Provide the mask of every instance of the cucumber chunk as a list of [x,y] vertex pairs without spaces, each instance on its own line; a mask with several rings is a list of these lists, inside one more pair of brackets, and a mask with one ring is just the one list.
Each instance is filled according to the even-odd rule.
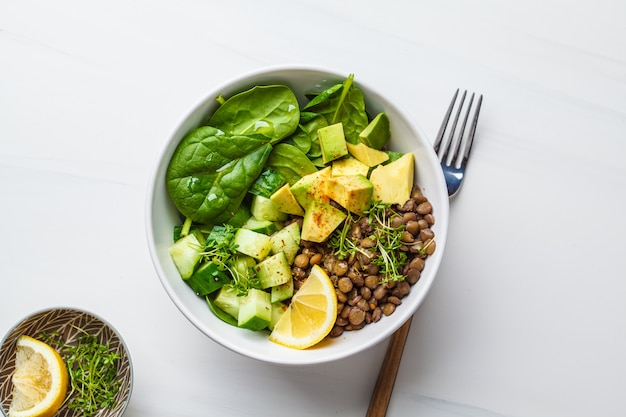
[[243,228],[241,228],[236,231],[233,241],[237,246],[239,252],[252,257],[256,259],[261,260],[269,254],[271,250],[271,246],[270,237],[264,234],[255,232],[251,230]]
[[266,258],[255,266],[258,278],[262,288],[264,289],[280,285],[292,280],[292,274],[290,264],[287,259],[284,252],[280,252]]
[[294,292],[294,286],[293,279],[289,279],[288,281],[282,284],[275,286],[271,287],[271,302],[274,303],[282,301],[289,299],[293,296]]
[[299,250],[300,242],[300,225],[296,222],[292,222],[280,230],[270,236],[271,246],[271,253],[275,254],[280,252],[284,252],[289,263],[292,264]]
[[271,321],[268,327],[270,329],[268,330],[273,330],[275,325],[283,314],[284,314],[288,307],[288,304],[281,302],[272,302],[271,307],[272,311],[271,312]]
[[272,312],[269,292],[253,288],[248,290],[248,294],[244,296],[240,297],[240,301],[238,319],[238,326],[244,328],[252,330],[260,330],[268,327],[271,321],[271,316]]
[[213,262],[205,262],[200,264],[197,270],[187,279],[185,281],[198,296],[204,296],[213,293],[222,287],[231,280],[230,276],[222,270],[221,270],[219,266]]
[[271,199],[257,195],[255,195],[252,200],[251,207],[251,213],[253,217],[259,220],[279,221],[283,221],[287,219],[288,215],[278,210],[275,204]]
[[182,278],[187,279],[193,274],[202,257],[202,252],[204,248],[195,233],[191,233],[177,240],[174,244],[170,246],[169,251],[171,257]]
[[270,235],[276,232],[282,228],[282,226],[279,222],[267,220],[259,220],[254,217],[250,217],[243,225],[242,227],[262,234]]
[[237,293],[237,292],[232,286],[226,285],[221,288],[218,293],[213,302],[218,307],[222,310],[227,313],[234,318],[238,319],[240,307],[240,298]]

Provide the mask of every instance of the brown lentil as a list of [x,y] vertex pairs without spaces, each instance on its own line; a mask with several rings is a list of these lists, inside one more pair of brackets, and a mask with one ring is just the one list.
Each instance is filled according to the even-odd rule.
[[300,253],[295,257],[293,265],[299,268],[307,268],[309,265],[309,257],[308,255],[304,253]]
[[321,263],[323,256],[321,253],[315,253],[314,256],[313,254],[309,260],[310,265],[316,265],[320,263]]
[[338,280],[337,287],[337,288],[340,292],[345,294],[349,293],[352,289],[353,288],[353,284],[351,279],[347,277],[342,277],[342,278]]
[[382,307],[382,313],[386,316],[388,316],[394,313],[395,311],[396,305],[392,303],[385,303]]

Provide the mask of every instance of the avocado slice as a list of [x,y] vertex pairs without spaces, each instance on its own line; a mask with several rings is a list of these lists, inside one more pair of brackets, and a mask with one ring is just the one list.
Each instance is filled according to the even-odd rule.
[[372,148],[362,143],[355,144],[347,143],[347,147],[350,154],[355,157],[355,158],[369,167],[374,167],[385,162],[389,159],[389,155],[385,152]]
[[306,210],[311,201],[316,200],[324,203],[328,203],[330,199],[326,196],[325,189],[325,183],[331,172],[331,167],[327,167],[318,171],[304,176],[294,184],[291,186],[290,190],[300,205]]
[[327,181],[327,195],[333,200],[349,211],[362,216],[371,205],[374,187],[371,181],[361,174],[355,175],[332,177]]
[[386,165],[381,165],[375,168],[370,175],[370,180],[374,186],[373,199],[381,202],[385,204],[403,204],[410,198],[411,190],[413,186],[415,164],[413,153],[407,153],[397,160]]
[[291,187],[289,183],[284,185],[270,196],[270,199],[274,204],[277,210],[281,212],[294,215],[302,216],[304,215],[304,211],[291,191]]
[[380,112],[359,135],[361,142],[374,149],[381,150],[386,144],[391,136],[389,119],[385,112]]
[[319,243],[325,241],[336,228],[344,221],[347,216],[343,211],[328,204],[322,203],[318,201],[312,201],[307,208],[303,220],[301,238],[305,240]]
[[317,131],[322,154],[322,162],[326,164],[348,154],[348,151],[344,134],[343,124],[340,122],[319,129]]
[[344,175],[355,175],[360,174],[367,177],[369,171],[369,167],[353,157],[346,157],[341,159],[333,161],[331,167],[331,175],[332,177]]

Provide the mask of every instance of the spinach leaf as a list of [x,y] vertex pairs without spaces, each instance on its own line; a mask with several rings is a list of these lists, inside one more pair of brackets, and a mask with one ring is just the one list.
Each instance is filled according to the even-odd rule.
[[318,117],[320,116],[316,113],[312,112],[301,111],[300,116],[300,124],[307,123],[313,119]]
[[316,172],[317,168],[305,154],[295,146],[285,143],[280,143],[275,145],[266,163],[266,167],[272,167],[283,175],[291,185],[292,185],[303,176],[310,173]]
[[305,152],[309,159],[313,159],[322,156],[322,148],[320,145],[320,140],[317,131],[322,128],[329,125],[324,116],[318,115],[304,123],[301,121],[297,131],[293,135],[291,138],[296,144],[306,142],[308,145],[308,150]]
[[359,133],[366,127],[369,122],[365,107],[364,97],[362,91],[353,84],[354,75],[352,74],[341,84],[335,85],[322,92],[311,100],[303,109],[309,112],[313,112],[324,116],[329,124],[334,124],[339,122],[343,123],[345,137],[347,141],[354,144],[359,143]]
[[296,132],[289,138],[288,142],[294,145],[309,157],[309,159],[313,159],[322,155],[321,148],[317,131],[321,128],[328,126],[326,119],[322,115],[317,115],[313,118],[309,119],[305,122],[301,122]]
[[240,227],[250,218],[251,214],[249,204],[244,197],[244,199],[232,217],[229,218],[225,223],[234,227]]
[[233,96],[225,101],[210,118],[206,124],[222,130],[232,135],[252,135],[259,134],[269,138],[273,144],[285,138],[295,131],[299,122],[300,116],[299,104],[292,90],[286,86],[280,85],[271,85],[269,86],[257,86]]
[[344,87],[344,83],[340,83],[332,86],[321,92],[310,96],[310,100],[308,104],[304,106],[303,110],[313,107],[327,100],[338,91]]
[[384,151],[389,155],[389,159],[382,164],[386,165],[397,160],[405,154],[403,153],[389,150]]
[[285,184],[288,182],[282,174],[272,167],[267,167],[261,174],[253,184],[249,190],[249,193],[268,198],[276,191]]
[[166,184],[170,195],[178,210],[185,216],[196,222],[206,224],[216,224],[228,221],[237,211],[249,188],[260,174],[272,150],[267,138],[236,135],[229,135],[214,127],[204,126],[194,130],[184,137],[173,154],[166,173]]

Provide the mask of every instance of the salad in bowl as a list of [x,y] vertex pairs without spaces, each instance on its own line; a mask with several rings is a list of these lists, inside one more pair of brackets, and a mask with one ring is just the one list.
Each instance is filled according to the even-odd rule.
[[147,230],[149,249],[163,286],[179,309],[197,328],[217,342],[244,355],[273,363],[308,364],[338,359],[367,348],[388,337],[414,313],[432,285],[445,245],[448,216],[447,191],[437,158],[422,130],[405,112],[351,74],[343,75],[320,69],[281,67],[257,71],[225,83],[202,100],[174,131],[158,159],[149,189],[147,205]]

